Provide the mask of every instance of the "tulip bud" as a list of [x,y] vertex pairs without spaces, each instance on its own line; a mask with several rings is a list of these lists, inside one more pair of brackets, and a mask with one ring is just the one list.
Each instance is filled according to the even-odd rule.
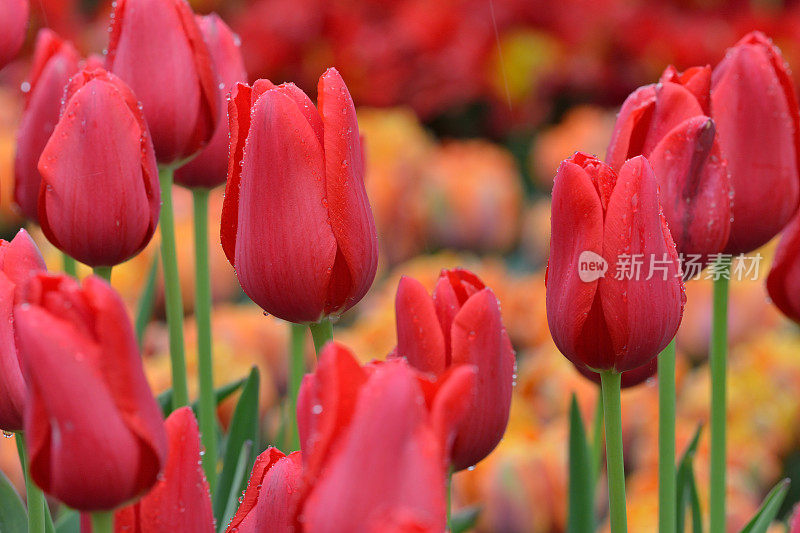
[[329,69],[320,79],[318,89],[318,110],[304,93],[291,83],[276,87],[266,80],[258,80],[252,88],[239,83],[229,104],[229,116],[231,136],[228,175],[221,225],[221,239],[223,248],[246,294],[266,311],[280,318],[297,323],[314,322],[328,315],[342,313],[357,303],[368,290],[374,278],[377,265],[377,240],[374,222],[364,185],[364,163],[354,105],[343,81],[335,69]]
[[287,456],[275,448],[270,447],[258,456],[253,467],[245,494],[235,515],[226,529],[226,533],[258,533],[268,531],[278,533],[286,533],[294,531],[294,510],[295,502],[302,479],[302,462],[300,452],[294,452]]
[[189,158],[208,143],[214,133],[218,117],[218,84],[209,51],[191,9],[185,0],[117,0],[111,27],[107,59],[108,69],[121,78],[131,87],[143,105],[159,163],[170,164]]
[[555,179],[552,200],[552,231],[546,283],[546,304],[549,328],[557,347],[573,363],[595,371],[608,370],[623,372],[645,365],[665,347],[676,334],[681,319],[685,298],[677,253],[661,212],[655,176],[646,159],[640,155],[626,162],[618,174],[608,165],[586,154],[578,153],[561,163]]
[[772,301],[784,315],[800,324],[800,215],[796,215],[784,231],[782,235],[774,256],[769,274],[766,283],[769,295]]
[[10,243],[0,239],[0,429],[7,431],[20,431],[23,427],[23,417],[27,394],[25,382],[21,371],[13,320],[13,306],[19,298],[22,286],[33,273],[46,270],[45,262],[34,242],[25,230],[21,229]]
[[198,16],[197,21],[211,55],[218,77],[218,110],[219,120],[213,136],[206,147],[188,163],[176,171],[174,178],[176,183],[190,188],[197,187],[213,188],[225,182],[227,176],[229,132],[227,116],[226,96],[232,91],[238,82],[246,83],[247,77],[241,52],[239,39],[223,21],[215,14],[204,16]]
[[85,279],[81,287],[72,277],[38,274],[30,279],[24,292],[23,303],[15,306],[14,312],[20,357],[28,385],[29,395],[24,418],[28,449],[30,475],[40,488],[69,506],[82,511],[110,510],[141,495],[154,484],[166,458],[167,448],[162,416],[145,378],[141,359],[132,327],[121,298],[105,281],[93,276]]
[[419,281],[403,276],[398,286],[396,301],[397,342],[396,355],[404,357],[414,368],[439,376],[454,365],[469,364],[477,368],[476,388],[470,399],[467,416],[457,429],[450,456],[454,469],[460,470],[473,466],[487,456],[501,440],[507,425],[511,401],[515,363],[514,352],[501,319],[499,304],[491,290],[485,287],[481,280],[469,271],[457,269],[441,272],[432,298]]
[[29,7],[28,0],[3,0],[0,4],[0,68],[2,68],[13,59],[14,59],[22,46],[24,42],[28,23]]
[[708,255],[721,252],[726,245],[730,229],[731,189],[727,166],[722,157],[713,122],[707,114],[711,73],[710,67],[694,67],[681,74],[670,66],[664,73],[659,83],[642,87],[630,95],[623,105],[618,117],[607,154],[607,161],[616,171],[620,170],[625,161],[637,155],[644,155],[651,165],[661,192],[662,208],[679,253]]
[[200,461],[200,438],[197,422],[190,407],[183,407],[171,413],[164,424],[168,441],[168,453],[163,475],[155,485],[144,497],[134,504],[116,511],[114,521],[115,531],[128,531],[144,533],[156,533],[164,531],[204,533],[211,533],[215,531],[209,488]]
[[14,188],[14,200],[24,217],[34,222],[38,221],[38,200],[41,178],[37,167],[40,156],[58,121],[65,89],[70,79],[78,70],[79,56],[72,44],[59,38],[54,32],[46,28],[39,31],[37,38],[32,67],[28,82],[29,89],[17,136],[17,142],[14,166],[15,177]]
[[789,221],[797,208],[800,197],[800,183],[798,175],[799,139],[798,109],[794,85],[779,50],[761,32],[752,32],[740,40],[714,69],[711,94],[711,107],[723,155],[727,161],[734,193],[733,218],[726,252],[734,254],[750,252],[772,239]]
[[160,198],[157,168],[148,129],[133,93],[120,79],[101,69],[90,71],[84,70],[73,78],[66,90],[66,100],[61,117],[41,156],[38,167],[43,179],[39,196],[39,220],[45,236],[58,248],[81,262],[91,266],[113,266],[135,255],[149,243],[158,221]]

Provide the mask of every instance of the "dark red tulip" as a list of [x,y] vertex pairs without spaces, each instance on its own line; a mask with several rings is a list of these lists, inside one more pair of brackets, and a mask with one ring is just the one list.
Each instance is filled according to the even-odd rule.
[[119,78],[101,69],[80,72],[71,81],[66,90],[66,100],[61,117],[41,156],[38,167],[43,180],[40,190],[38,211],[40,224],[45,235],[55,246],[79,261],[91,266],[113,266],[135,255],[149,243],[158,221],[160,202],[157,168],[148,129],[133,93]]
[[300,452],[294,452],[287,456],[272,446],[259,455],[253,467],[245,494],[237,511],[227,528],[227,533],[259,533],[268,531],[276,533],[293,532],[295,502],[302,479],[302,461]]
[[118,294],[104,281],[92,275],[81,284],[68,276],[37,274],[28,281],[22,303],[14,308],[18,345],[29,392],[24,421],[27,440],[30,474],[38,486],[70,507],[84,511],[110,510],[141,495],[154,485],[166,459],[167,445],[161,412],[146,381],[135,336],[124,305]]
[[0,4],[0,69],[15,58],[25,40],[28,22],[29,8],[28,0],[3,0]]
[[72,44],[63,40],[50,30],[45,28],[40,31],[37,37],[31,72],[27,81],[29,89],[17,136],[17,141],[14,165],[15,178],[14,187],[14,201],[26,219],[38,222],[38,200],[41,178],[37,167],[40,156],[59,119],[65,88],[72,76],[78,71],[80,57]]
[[[552,198],[552,230],[547,278],[546,306],[550,331],[559,350],[574,364],[593,370],[629,371],[646,364],[664,348],[674,336],[680,323],[685,299],[677,252],[660,210],[656,179],[646,159],[640,155],[626,162],[618,174],[608,165],[586,154],[578,153],[561,163],[555,180]],[[641,271],[636,272],[637,257]]]
[[[643,383],[657,374],[658,358],[654,357],[649,362],[642,366],[622,373],[621,376],[621,389],[634,387]],[[574,365],[579,373],[588,379],[600,385],[601,381],[600,374],[592,371],[583,366]]]
[[432,298],[420,282],[404,276],[398,286],[396,301],[397,343],[396,355],[404,357],[414,368],[439,376],[455,365],[470,364],[477,368],[476,388],[471,396],[467,415],[458,428],[451,452],[451,460],[455,469],[460,470],[474,465],[487,456],[501,440],[508,422],[514,377],[515,359],[514,352],[501,319],[499,304],[491,290],[485,287],[481,280],[469,271],[457,269],[441,272]]
[[300,431],[305,484],[297,501],[297,521],[306,531],[381,531],[383,526],[403,524],[402,531],[442,531],[445,526],[444,488],[448,445],[454,437],[456,428],[468,411],[470,394],[474,386],[475,368],[465,365],[455,367],[434,382],[399,358],[362,367],[348,350],[335,343],[329,343],[321,353],[316,371],[304,377],[298,401],[298,427]]
[[747,253],[766,243],[783,229],[797,209],[800,196],[800,183],[798,173],[799,120],[795,88],[780,52],[764,34],[754,31],[741,39],[714,69],[711,96],[711,108],[723,154],[727,161],[734,193],[733,218],[729,240],[726,251],[730,253]]
[[212,188],[225,182],[227,175],[229,148],[229,130],[227,115],[226,97],[239,81],[246,83],[247,77],[242,57],[239,38],[232,31],[215,13],[205,16],[198,16],[197,21],[211,55],[218,78],[218,106],[219,120],[213,136],[206,147],[191,161],[175,172],[175,183],[191,188],[198,187]]
[[165,423],[165,427],[168,441],[168,452],[163,475],[155,485],[144,497],[134,504],[116,511],[114,521],[115,532],[158,533],[168,531],[202,533],[215,531],[209,488],[200,461],[200,437],[196,420],[191,407],[183,407],[170,414]]
[[769,295],[772,301],[783,314],[796,322],[800,323],[800,216],[795,216],[783,233],[775,253],[766,283]]
[[159,163],[170,164],[189,158],[208,143],[214,133],[218,118],[218,83],[213,68],[211,56],[190,7],[185,0],[117,0],[112,21],[106,67],[126,82],[133,90],[143,105]]
[[46,270],[44,261],[36,245],[25,230],[21,229],[10,242],[0,240],[0,429],[7,431],[20,431],[23,427],[23,417],[27,393],[19,359],[12,315],[13,307],[18,300],[23,286],[27,280],[33,273]]
[[644,155],[653,168],[660,191],[661,206],[679,253],[708,255],[721,252],[727,243],[730,227],[732,191],[726,163],[722,157],[719,143],[715,135],[715,125],[709,114],[710,67],[694,67],[680,74],[673,67],[668,67],[658,83],[639,88],[627,98],[619,113],[607,155],[607,162],[618,172],[626,160],[638,155]]
[[318,110],[305,94],[291,83],[276,87],[266,80],[258,80],[252,88],[239,83],[229,104],[231,138],[228,177],[222,214],[221,233],[222,245],[245,293],[266,311],[282,319],[300,323],[317,321],[328,315],[342,313],[357,303],[368,290],[374,278],[377,265],[377,240],[374,222],[364,185],[363,153],[354,106],[344,82],[335,69],[329,69],[318,81]]

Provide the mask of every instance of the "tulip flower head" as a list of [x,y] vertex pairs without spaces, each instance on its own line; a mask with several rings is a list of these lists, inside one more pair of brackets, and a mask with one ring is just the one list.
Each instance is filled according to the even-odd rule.
[[37,38],[32,67],[28,80],[28,89],[25,105],[17,135],[17,141],[14,165],[14,201],[23,215],[30,221],[38,222],[38,199],[41,182],[41,177],[37,168],[40,156],[52,133],[59,119],[64,91],[71,77],[78,71],[80,57],[72,44],[59,38],[54,32],[46,28],[39,31]]
[[709,116],[709,90],[711,82],[711,67],[694,67],[681,74],[669,66],[658,83],[639,88],[626,99],[619,114],[607,155],[607,162],[618,172],[627,159],[643,154],[651,165],[659,187],[661,204],[678,252],[689,255],[706,255],[722,252],[727,243],[730,227],[732,192],[726,163],[722,156],[713,121]]
[[0,239],[0,429],[7,431],[20,431],[23,427],[23,416],[27,395],[26,386],[21,369],[14,329],[13,308],[20,297],[22,290],[28,279],[34,273],[46,270],[45,262],[34,242],[25,230],[21,229],[10,243]]
[[608,165],[589,155],[578,153],[561,163],[554,183],[551,218],[552,232],[546,283],[546,304],[549,328],[557,347],[573,363],[595,371],[608,370],[623,372],[644,366],[667,345],[676,333],[681,319],[685,297],[678,256],[660,207],[655,176],[646,158],[638,156],[624,163],[618,174]]
[[196,16],[197,22],[211,55],[218,78],[218,109],[219,119],[213,136],[206,147],[193,159],[175,172],[175,182],[186,187],[199,187],[212,188],[225,182],[227,176],[229,131],[225,101],[226,97],[238,82],[246,83],[247,77],[241,52],[239,38],[232,31],[215,13],[205,16]]
[[4,0],[0,5],[0,69],[8,63],[16,56],[24,42],[28,23],[29,9],[29,4],[28,0]]
[[27,283],[22,300],[14,309],[18,345],[29,392],[24,419],[31,477],[42,490],[73,508],[84,511],[110,510],[140,496],[154,485],[166,459],[167,443],[161,412],[146,381],[134,333],[124,305],[118,294],[104,281],[92,275],[81,284],[68,276],[36,274]]
[[172,164],[189,158],[209,142],[214,133],[218,119],[218,84],[209,50],[187,0],[117,0],[112,20],[106,67],[129,85],[142,103],[159,163]]
[[507,425],[510,408],[515,368],[514,352],[500,316],[500,307],[496,297],[477,276],[466,270],[456,269],[442,271],[432,297],[420,283],[412,278],[403,277],[398,286],[396,299],[397,345],[394,355],[404,357],[414,368],[440,376],[454,366],[464,364],[474,365],[477,369],[476,387],[471,397],[467,416],[458,428],[451,452],[451,461],[457,471],[474,465],[487,456],[501,440]]
[[133,93],[119,78],[101,69],[82,71],[73,78],[66,89],[66,98],[61,117],[40,158],[38,168],[42,177],[38,211],[41,227],[48,240],[58,248],[81,262],[91,266],[113,266],[134,256],[149,243],[158,222],[160,198],[156,163],[148,129]]
[[246,294],[266,311],[280,318],[297,323],[314,322],[329,315],[342,313],[357,303],[369,289],[377,269],[377,239],[373,217],[364,186],[364,169],[362,147],[354,106],[344,82],[335,69],[329,69],[318,81],[318,109],[303,92],[291,83],[277,86],[261,79],[251,87],[239,83],[229,103],[229,116],[231,136],[228,175],[221,225],[222,246]]
[[714,69],[711,90],[711,109],[723,155],[727,161],[734,193],[733,218],[726,252],[734,254],[750,252],[772,239],[789,221],[797,209],[800,198],[800,177],[798,173],[798,158],[800,154],[800,122],[794,84],[779,50],[761,32],[752,32],[741,39]]

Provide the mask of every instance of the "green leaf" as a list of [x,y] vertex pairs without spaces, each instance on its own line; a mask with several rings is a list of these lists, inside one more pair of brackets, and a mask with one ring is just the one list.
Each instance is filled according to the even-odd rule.
[[788,478],[781,481],[772,489],[763,502],[758,511],[746,526],[741,531],[741,533],[765,533],[776,517],[790,484],[790,480]]
[[690,493],[689,495],[690,505],[692,512],[692,521],[693,533],[702,533],[703,529],[703,518],[699,495],[696,482],[693,465],[690,465],[689,469],[690,471]]
[[689,443],[678,464],[676,476],[676,532],[681,533],[685,532],[685,511],[687,504],[692,508],[693,522],[693,533],[701,533],[702,529],[702,519],[699,526],[695,518],[695,514],[699,515],[699,500],[696,502],[697,510],[695,510],[695,500],[697,497],[697,489],[695,481],[693,466],[693,462],[702,432],[702,424],[698,426],[692,439]]
[[80,513],[72,509],[65,509],[60,514],[55,524],[55,529],[56,533],[81,533],[80,520]]
[[[253,449],[253,442],[249,440],[244,443],[239,454],[233,478],[233,486],[238,486],[243,483],[246,485],[249,470],[247,465]],[[235,491],[230,493],[223,514],[223,518],[219,523],[219,532],[226,531],[228,525],[235,514],[242,497]]]
[[[238,495],[246,486],[248,475],[251,470],[257,454],[259,438],[259,373],[257,368],[253,367],[245,383],[240,397],[232,417],[228,435],[226,439],[222,469],[214,496],[214,514],[218,524],[222,524],[226,507],[231,497],[238,500]],[[242,450],[248,440],[254,443],[245,463],[245,475],[243,480],[236,480],[236,472]]]
[[575,394],[573,392],[570,409],[569,450],[569,488],[568,511],[568,523],[567,532],[572,533],[585,533],[594,531],[594,469],[592,461],[592,456]]
[[11,532],[20,531],[27,531],[27,513],[20,497],[4,473],[0,470],[0,531],[7,531]]
[[50,508],[48,504],[45,496],[43,494],[44,501],[45,527],[45,533],[55,533],[55,527]]
[[465,533],[473,529],[476,525],[481,513],[482,509],[480,506],[469,506],[455,512],[451,518],[451,533]]
[[[242,387],[248,378],[242,378],[242,379],[223,385],[215,390],[216,404],[218,405]],[[159,405],[165,417],[169,416],[172,411],[172,389],[167,389],[156,398]],[[196,401],[190,404],[196,417],[198,416],[198,402]]]

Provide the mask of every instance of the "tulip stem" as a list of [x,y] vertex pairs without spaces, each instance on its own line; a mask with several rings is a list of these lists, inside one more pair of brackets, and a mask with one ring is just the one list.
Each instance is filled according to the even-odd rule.
[[216,406],[213,377],[212,337],[211,322],[211,307],[212,303],[210,281],[208,237],[208,209],[209,189],[196,187],[193,191],[194,209],[195,258],[195,319],[197,330],[199,390],[199,425],[202,443],[205,450],[203,457],[203,466],[212,496],[215,490],[217,457],[216,442]]
[[46,503],[43,494],[30,477],[27,460],[26,446],[24,436],[22,432],[17,432],[15,438],[19,456],[25,479],[26,493],[26,498],[28,517],[28,533],[44,533],[45,529],[45,507]]
[[600,374],[603,399],[606,442],[606,453],[611,533],[625,533],[627,529],[626,505],[621,413],[621,374],[613,371],[602,371]]
[[114,511],[99,511],[91,514],[92,533],[112,533],[114,529]]
[[300,385],[303,376],[305,372],[304,362],[306,339],[306,329],[303,325],[297,324],[290,324],[291,332],[291,349],[289,365],[288,394],[288,420],[287,431],[289,450],[298,450],[300,446],[296,415],[297,409],[297,402]]
[[454,471],[452,466],[449,466],[446,473],[446,523],[447,531],[452,531],[452,479]]
[[329,319],[323,318],[318,322],[309,324],[309,328],[311,332],[316,352],[318,356],[325,344],[333,339],[333,329],[332,324]]
[[676,346],[674,338],[658,357],[658,379],[659,417],[659,482],[658,486],[659,500],[659,533],[676,533],[676,484],[675,451],[676,397],[675,374]]
[[74,258],[67,254],[62,252],[63,260],[63,264],[64,272],[68,275],[74,278],[77,277],[77,264]]
[[159,174],[162,200],[160,219],[162,264],[165,288],[166,312],[169,334],[170,355],[172,371],[173,410],[188,404],[188,392],[184,349],[183,326],[183,308],[176,252],[176,244],[172,195],[174,167],[170,166],[161,166]]
[[709,360],[711,377],[710,438],[710,492],[709,497],[710,527],[709,532],[726,531],[725,491],[726,491],[726,393],[728,293],[730,266],[730,257],[722,256],[715,270],[716,279],[713,284],[713,307],[711,343]]
[[604,404],[602,394],[599,392],[597,396],[592,435],[593,435],[592,446],[593,483],[592,486],[595,487],[602,467],[603,451],[603,431],[604,427],[603,422],[604,410],[603,406]]
[[112,267],[108,266],[98,266],[93,268],[93,274],[104,279],[110,283],[111,277]]

